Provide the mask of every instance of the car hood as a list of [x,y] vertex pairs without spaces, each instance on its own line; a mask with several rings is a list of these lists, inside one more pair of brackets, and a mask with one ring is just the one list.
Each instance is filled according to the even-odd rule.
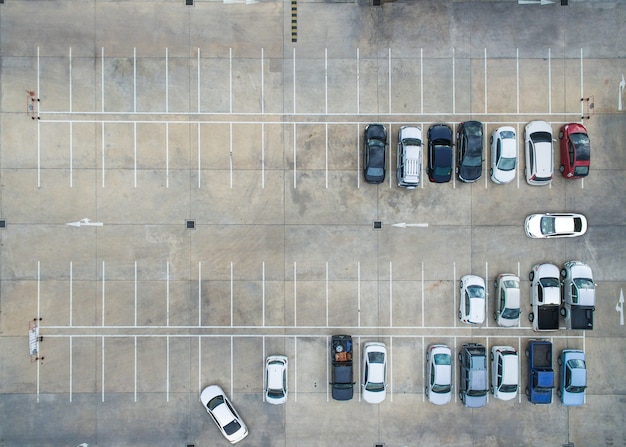
[[510,171],[505,171],[498,169],[494,169],[494,176],[499,182],[504,183],[508,183],[512,181],[515,177],[516,173],[516,170],[514,169]]
[[481,177],[482,170],[482,166],[474,166],[470,167],[461,165],[459,171],[459,177],[467,182],[476,181]]
[[429,135],[430,140],[435,140],[439,139],[444,140],[451,142],[452,137],[452,133],[450,129],[444,126],[439,126],[435,127],[431,127]]
[[401,139],[408,138],[412,138],[422,140],[422,133],[420,129],[415,127],[405,127],[401,129],[401,133],[400,135]]
[[475,408],[485,407],[487,401],[487,397],[486,395],[482,396],[470,396],[466,394],[464,397],[464,404],[466,407]]

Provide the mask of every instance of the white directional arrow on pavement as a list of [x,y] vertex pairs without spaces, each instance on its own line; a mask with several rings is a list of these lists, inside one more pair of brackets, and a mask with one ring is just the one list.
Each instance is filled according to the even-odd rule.
[[623,310],[624,304],[624,300],[623,289],[620,289],[620,296],[618,300],[618,302],[615,307],[616,311],[620,313],[620,325],[624,326],[624,314]]
[[403,228],[410,227],[428,227],[428,223],[413,223],[415,224],[407,223],[403,223],[405,222],[401,223],[392,224],[392,226]]
[[91,222],[89,218],[84,218],[80,220],[80,221],[67,223],[66,225],[75,227],[88,226],[103,226],[103,222]]

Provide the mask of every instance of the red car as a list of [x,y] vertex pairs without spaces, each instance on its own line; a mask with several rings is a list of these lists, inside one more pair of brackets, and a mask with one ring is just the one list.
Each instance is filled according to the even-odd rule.
[[589,172],[590,160],[590,143],[586,129],[583,125],[576,123],[570,123],[562,126],[559,133],[561,164],[559,169],[563,177],[572,179],[581,178],[587,176]]

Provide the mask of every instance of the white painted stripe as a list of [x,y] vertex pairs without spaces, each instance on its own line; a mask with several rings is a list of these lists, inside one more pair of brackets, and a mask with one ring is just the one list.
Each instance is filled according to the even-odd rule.
[[[360,335],[356,338],[358,338],[357,349],[356,348],[357,356],[357,365],[361,366],[361,337]],[[362,390],[361,367],[357,367],[358,375],[358,381],[359,385],[358,399],[359,403],[361,400]]]
[[230,396],[233,396],[234,388],[234,338],[231,334],[230,339]]
[[328,50],[329,49],[325,48],[325,112],[327,115],[328,111]]
[[330,347],[330,336],[326,336],[326,399],[328,403],[330,399],[329,393],[330,395],[330,384],[329,367]]
[[170,263],[171,262],[167,261],[166,266],[166,324],[169,328],[170,322]]
[[[521,358],[521,340],[518,336],[518,359]],[[518,378],[523,376],[522,375],[521,366],[522,361],[518,361]],[[522,395],[521,391],[518,390],[518,402],[520,402],[521,404],[522,399]]]
[[70,334],[69,341],[69,402],[72,402],[73,394],[73,338]]
[[356,136],[357,145],[356,149],[357,153],[357,171],[356,175],[357,181],[357,189],[360,189],[360,177],[361,165],[360,160],[361,162],[360,140],[360,127],[358,123],[356,123],[356,128],[357,138]]
[[102,169],[102,188],[106,187],[105,186],[105,147],[106,149],[105,142],[105,125],[104,121],[102,122],[101,123],[101,148],[102,152],[101,156],[102,160],[101,159]]
[[137,124],[135,121],[133,124],[134,145],[134,187],[137,188]]
[[69,326],[72,327],[73,323],[73,265],[72,261],[70,261],[69,270]]
[[40,188],[41,186],[41,121],[37,119],[37,187]]
[[329,176],[328,167],[328,123],[325,123],[325,188],[328,189],[328,174]]
[[389,264],[389,327],[393,327],[393,278],[392,261],[390,261]]
[[198,326],[202,326],[202,314],[201,309],[202,287],[202,264],[200,260],[198,263],[198,311],[199,309],[198,318]]
[[294,189],[296,189],[297,185],[296,175],[297,169],[297,163],[296,136],[297,138],[296,129],[296,123],[293,123],[293,153],[294,157],[293,164],[293,177]]
[[233,133],[232,129],[233,125],[231,121],[229,124],[229,159],[230,181],[230,187],[232,190],[233,186]]
[[552,49],[548,48],[548,109],[550,114],[552,111],[552,105],[551,96],[552,92],[551,81],[551,50]]
[[169,402],[170,382],[170,345],[169,336],[166,336],[166,401]]
[[361,276],[360,261],[358,261],[357,264],[357,327],[361,327]]
[[[516,180],[517,184],[517,189],[521,188],[520,187],[520,176],[525,175],[520,163],[521,159],[521,153],[523,150],[524,143],[523,142],[523,136],[520,136],[520,124],[516,122],[516,142],[517,146],[516,155],[516,164],[517,176]],[[520,145],[521,144],[522,148],[520,151]]]
[[[458,351],[457,348],[457,337],[455,336],[453,337],[454,341],[454,346],[453,351],[456,355],[453,355],[452,382],[453,384],[457,383],[456,374],[457,366],[456,364],[458,360],[458,356],[456,354]],[[454,391],[453,396],[454,394],[454,401],[456,404],[457,400],[457,397],[458,393]]]
[[266,400],[266,395],[265,390],[267,389],[267,385],[265,372],[266,348],[266,337],[264,334],[262,337],[262,359],[261,365],[263,365],[261,373],[261,375],[263,378],[263,384],[262,401],[265,402]]
[[166,123],[166,175],[166,188],[169,188],[169,123]]
[[[389,188],[390,190],[393,186],[392,175],[391,176],[392,165],[391,156],[387,156],[387,164],[388,170],[390,173],[388,177]],[[390,142],[392,133],[391,130],[392,123],[390,121],[388,124],[388,142]],[[392,153],[391,146],[389,143],[389,148],[388,153],[390,154]]]
[[102,261],[102,295],[101,300],[102,298],[102,303],[101,308],[102,306],[101,326],[105,328],[105,300],[106,284],[106,280],[105,261]]
[[197,156],[198,160],[198,187],[200,190],[201,186],[201,134],[201,123],[197,122],[197,141],[198,149],[197,147],[198,152]]
[[453,298],[454,296],[453,305],[453,313],[452,311],[453,319],[453,325],[455,329],[457,325],[457,316],[458,312],[457,307],[457,289],[456,268],[456,262],[453,262]]
[[487,50],[488,49],[484,48],[484,113],[487,114],[488,106],[487,108],[488,100],[488,95],[487,68]]
[[262,264],[262,327],[265,327],[265,305],[266,289],[265,268],[265,261],[263,261]]
[[294,278],[293,282],[294,304],[294,327],[297,326],[297,270],[296,261],[294,261],[293,266],[293,270]]
[[[421,363],[422,377],[422,382],[425,386],[426,388],[426,374],[425,369],[426,371],[425,357],[426,356],[422,355]],[[422,335],[421,340],[421,346],[426,350],[427,348],[424,343],[424,338]],[[425,391],[422,391],[422,402],[425,402]]]
[[520,82],[519,81],[519,48],[516,48],[516,113],[519,114],[520,107],[519,86]]
[[356,50],[356,106],[357,114],[360,114],[360,52],[358,47]]
[[133,112],[137,112],[137,74],[136,53],[136,48],[134,48],[133,51]]
[[425,323],[424,312],[425,314],[425,287],[424,266],[424,262],[422,262],[421,267],[421,293],[422,301],[421,322],[421,326],[424,327]]
[[261,113],[264,114],[264,106],[265,102],[264,89],[264,50],[265,49],[261,48]]
[[296,111],[296,49],[294,46],[293,51],[293,112],[295,115]]
[[197,112],[201,114],[201,67],[200,52],[200,48],[198,48],[197,51]]
[[455,102],[455,50],[453,46],[452,51],[452,97],[453,113],[456,113]]
[[389,375],[390,401],[393,402],[393,337],[388,337],[390,338],[388,355],[389,357]]
[[138,295],[137,274],[137,261],[135,261],[134,264],[134,325],[136,328],[137,324],[137,303]]
[[489,325],[489,289],[490,291],[489,284],[489,274],[488,263],[486,260],[485,265],[485,301],[486,307],[485,314],[486,326],[488,329]]
[[134,336],[134,402],[137,402],[137,336]]
[[424,112],[424,98],[423,77],[423,48],[420,48],[420,113],[423,114]]
[[584,101],[581,100],[584,98],[584,94],[583,69],[583,49],[581,46],[580,51],[580,87],[581,109],[581,116],[584,116]]
[[262,187],[264,190],[265,184],[265,123],[262,123],[261,126],[261,163],[262,183]]
[[37,318],[38,322],[40,321],[41,317],[41,272],[40,261],[37,261]]
[[70,122],[69,125],[69,170],[70,188],[74,187],[73,186],[73,122]]
[[105,402],[105,337],[101,335],[101,402]]
[[202,382],[201,384],[202,376],[202,350],[201,343],[202,339],[201,336],[198,336],[198,395],[199,397],[202,390]]
[[326,282],[325,281],[326,288],[326,327],[329,327],[329,272],[328,261],[327,260],[325,264]]
[[105,63],[104,52],[104,47],[101,47],[101,111],[103,114],[105,110],[104,101],[105,92],[104,73],[105,69],[104,67]]
[[169,54],[168,49],[166,46],[165,53],[165,112],[169,114]]
[[230,265],[230,326],[232,327],[234,324],[234,317],[233,313],[234,305],[234,285],[233,280],[234,272],[233,267],[233,263],[231,260]]
[[233,111],[233,89],[232,68],[232,48],[229,48],[229,111],[232,115]]
[[297,394],[298,396],[297,387],[297,376],[298,378],[297,371],[297,361],[298,357],[297,342],[297,337],[294,337],[294,401],[297,402]]
[[391,48],[388,48],[388,112],[391,113],[392,111],[392,73],[391,52]]
[[69,68],[68,66],[69,74],[69,112],[72,113],[72,48],[70,45],[69,50]]

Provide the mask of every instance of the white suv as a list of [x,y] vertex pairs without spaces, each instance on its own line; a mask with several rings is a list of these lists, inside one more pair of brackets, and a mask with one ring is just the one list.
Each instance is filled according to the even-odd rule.
[[408,126],[402,126],[399,131],[398,136],[397,159],[397,181],[399,187],[404,187],[408,189],[414,189],[420,184],[422,168],[422,132],[420,128]]
[[490,390],[494,397],[503,400],[510,400],[516,397],[519,386],[519,363],[518,354],[512,346],[493,346],[490,355],[492,369],[491,374],[492,384],[491,382]]

